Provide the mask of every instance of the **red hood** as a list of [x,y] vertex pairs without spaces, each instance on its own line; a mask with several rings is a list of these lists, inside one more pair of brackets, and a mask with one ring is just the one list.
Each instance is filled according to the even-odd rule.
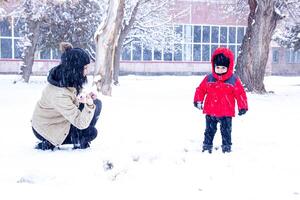
[[[230,49],[222,47],[218,47],[214,52],[211,58],[212,67],[212,71],[214,78],[216,78],[218,80],[226,80],[231,77],[233,73],[234,61],[234,55]],[[223,53],[228,59],[229,57],[230,62],[227,73],[222,75],[219,75],[215,73],[214,68],[214,64],[213,60],[216,55]]]

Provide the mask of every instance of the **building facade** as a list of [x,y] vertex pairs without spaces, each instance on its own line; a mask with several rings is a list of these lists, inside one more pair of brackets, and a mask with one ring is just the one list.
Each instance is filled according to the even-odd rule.
[[[210,60],[213,52],[217,47],[225,47],[230,48],[234,53],[236,59],[246,30],[247,16],[237,16],[228,12],[228,8],[224,5],[229,1],[217,1],[191,0],[187,1],[181,0],[176,0],[172,12],[177,13],[181,12],[183,14],[174,20],[172,27],[176,33],[182,37],[182,42],[172,44],[171,49],[157,49],[146,47],[142,42],[136,41],[132,42],[123,49],[120,69],[123,74],[133,73],[138,74],[187,74],[206,73],[211,70]],[[20,22],[12,18],[2,18],[0,21],[0,73],[18,73],[21,62],[21,51],[18,44],[21,39],[20,32]],[[295,52],[278,47],[272,43],[267,68],[267,74],[286,75],[295,75],[300,74],[300,52]],[[46,74],[48,70],[59,63],[60,55],[58,49],[48,49],[50,50],[36,53],[33,69],[33,74]],[[13,9],[12,4],[10,7],[6,5],[6,9]]]

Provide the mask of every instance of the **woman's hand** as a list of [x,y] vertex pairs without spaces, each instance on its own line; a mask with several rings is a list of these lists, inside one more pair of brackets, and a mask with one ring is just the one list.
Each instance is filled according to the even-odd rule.
[[82,93],[78,95],[77,98],[79,103],[86,103],[86,94],[84,93]]
[[97,99],[97,95],[95,93],[91,92],[89,94],[92,99],[95,100]]
[[97,95],[95,93],[91,92],[89,94],[83,93],[78,96],[78,101],[81,103],[88,104],[86,105],[91,106],[95,103],[92,102],[97,98]]
[[93,106],[94,103],[93,100],[92,96],[89,94],[87,94],[86,97],[86,104],[89,106]]

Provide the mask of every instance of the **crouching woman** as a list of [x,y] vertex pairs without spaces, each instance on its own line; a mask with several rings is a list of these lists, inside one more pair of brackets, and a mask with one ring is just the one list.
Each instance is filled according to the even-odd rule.
[[37,144],[36,149],[46,150],[51,149],[51,150],[63,144],[73,144],[75,148],[84,149],[90,147],[90,142],[96,138],[97,134],[97,130],[95,126],[100,114],[102,106],[101,102],[94,93],[80,95],[84,84],[87,83],[87,78],[88,68],[90,61],[89,55],[82,49],[78,48],[73,48],[71,44],[62,42],[61,47],[62,52],[61,63],[57,66],[51,69],[47,78],[48,82],[42,93],[40,100],[36,104],[32,118],[32,128],[34,135],[41,141]]

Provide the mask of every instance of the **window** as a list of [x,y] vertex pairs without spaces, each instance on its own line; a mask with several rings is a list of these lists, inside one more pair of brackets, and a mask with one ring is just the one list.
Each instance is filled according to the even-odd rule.
[[9,23],[8,19],[4,19],[3,21],[0,21],[0,36],[12,37],[10,36],[12,36],[12,32],[10,22]]
[[218,48],[218,45],[211,45],[211,55],[212,55],[214,51]]
[[236,41],[236,27],[229,27],[229,43],[235,43]]
[[175,44],[174,47],[175,48],[174,51],[174,60],[177,61],[182,61],[182,44]]
[[1,58],[12,58],[12,39],[2,39],[0,40],[1,42],[0,46],[1,44],[0,50],[1,48]]
[[192,42],[192,26],[190,25],[185,25],[184,28],[184,42]]
[[293,64],[300,63],[300,51],[295,51],[292,49],[287,49],[285,52],[286,63]]
[[61,55],[61,51],[60,53],[59,49],[55,48],[57,49],[52,49],[52,59],[60,59]]
[[289,49],[288,48],[285,52],[285,57],[286,63],[291,63],[291,57],[290,59],[291,55],[291,50]]
[[272,63],[277,64],[279,63],[279,50],[277,49],[272,49]]
[[212,35],[211,42],[214,43],[218,43],[219,41],[219,27],[213,26],[212,29]]
[[169,48],[165,48],[164,51],[164,56],[163,60],[166,61],[172,61],[172,49]]
[[194,26],[194,42],[199,43],[201,42],[201,26]]
[[292,51],[291,53],[292,57],[292,61],[291,59],[292,62],[290,63],[297,63],[296,60],[297,62],[296,58],[297,60],[297,52],[293,50]]
[[202,61],[209,61],[210,57],[209,58],[210,54],[210,45],[203,45],[202,48]]
[[184,44],[183,57],[185,58],[182,58],[186,61],[191,61],[192,59],[192,45],[190,44]]
[[200,61],[201,59],[201,45],[199,44],[194,44],[193,53],[193,61]]
[[238,57],[241,52],[241,45],[237,45],[237,50],[236,57]]
[[210,41],[210,27],[208,26],[203,26],[203,33],[202,42],[207,43],[211,42]]
[[235,59],[236,55],[235,51],[236,53],[236,46],[234,45],[229,45],[229,49],[233,52],[234,56],[234,60]]
[[300,63],[300,51],[297,51],[296,62],[296,63]]
[[51,53],[50,49],[45,49],[47,50],[42,50],[40,53],[40,59],[50,59],[51,57]]
[[141,43],[139,42],[133,42],[132,45],[133,43],[132,47],[133,45],[132,54],[132,60],[137,61],[141,60],[141,54],[142,56],[141,47]]
[[177,25],[179,26],[175,26],[175,31],[177,35],[178,33],[179,37],[182,37],[183,36],[182,32],[183,34],[183,26],[181,25]]
[[14,23],[14,36],[17,37],[21,37],[22,35],[22,31],[24,28],[24,20],[23,20],[19,18],[20,19],[16,19]]
[[220,43],[227,43],[228,34],[227,33],[227,27],[221,27],[220,30]]
[[237,43],[242,43],[244,36],[244,27],[238,27],[237,32]]
[[155,49],[154,50],[154,60],[162,60],[162,54],[161,50]]
[[152,48],[150,47],[146,47],[144,44],[143,47],[143,60],[150,61],[148,60],[152,60]]
[[[145,61],[198,61],[209,62],[211,58],[211,54],[219,47],[225,47],[230,49],[234,54],[235,58],[238,56],[240,47],[245,33],[246,28],[241,26],[237,27],[232,26],[204,25],[193,25],[186,24],[182,25],[174,25],[173,27],[176,34],[182,39],[181,42],[172,43],[172,41],[168,41],[171,43],[168,47],[163,47],[162,49],[156,45],[152,47],[145,46],[138,40],[134,41],[129,45],[127,47],[123,47],[122,54],[122,60]],[[300,61],[300,55],[296,54],[294,55],[294,59],[298,61],[298,58]]]
[[122,47],[122,60],[131,60],[131,50],[130,46],[132,45],[128,44],[127,45]]
[[19,41],[21,40],[15,39],[14,42],[14,58],[20,59],[22,55],[22,50],[19,45]]

